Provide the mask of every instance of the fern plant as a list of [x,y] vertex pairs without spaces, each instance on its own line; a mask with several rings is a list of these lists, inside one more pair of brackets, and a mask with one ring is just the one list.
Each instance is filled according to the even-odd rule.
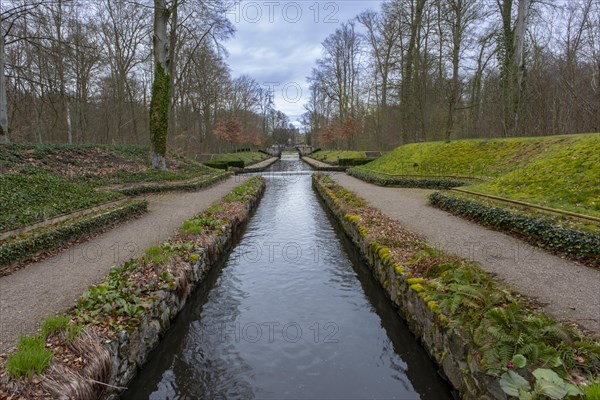
[[488,369],[499,372],[503,369],[515,354],[521,354],[527,357],[533,365],[559,367],[562,363],[557,347],[561,342],[571,342],[569,334],[562,326],[550,320],[543,315],[524,312],[523,306],[518,303],[512,303],[504,307],[495,307],[486,312],[481,323],[475,331],[474,340],[482,352],[482,359]]

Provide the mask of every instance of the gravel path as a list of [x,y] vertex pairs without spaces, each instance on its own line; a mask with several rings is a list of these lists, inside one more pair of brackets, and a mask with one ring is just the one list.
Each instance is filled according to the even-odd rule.
[[86,242],[74,246],[55,256],[33,264],[10,275],[0,278],[0,352],[4,352],[15,344],[18,337],[22,334],[30,334],[35,332],[41,319],[50,314],[62,312],[75,304],[77,299],[89,286],[102,280],[112,267],[144,252],[146,248],[160,243],[174,234],[183,221],[202,211],[248,178],[239,176],[229,178],[214,185],[196,192],[186,193],[171,193],[148,196],[149,211],[140,217],[123,224]]
[[477,261],[483,268],[509,284],[520,293],[534,299],[541,304],[548,315],[557,320],[564,321],[575,321],[588,330],[600,332],[600,271],[580,265],[553,255],[506,234],[488,229],[482,226],[428,205],[427,197],[432,190],[388,188],[373,185],[341,173],[331,175],[335,181],[364,198],[387,215],[399,221],[407,228],[424,235],[430,245],[456,253],[464,258]]

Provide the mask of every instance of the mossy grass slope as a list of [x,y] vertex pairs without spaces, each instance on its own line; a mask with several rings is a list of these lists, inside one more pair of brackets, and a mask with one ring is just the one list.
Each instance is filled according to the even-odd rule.
[[93,185],[83,182],[73,181],[39,169],[30,173],[9,173],[0,175],[0,204],[3,205],[0,212],[0,231],[15,229],[66,213],[83,209],[121,198],[120,194],[113,192],[96,192]]
[[483,178],[496,177],[511,171],[534,160],[539,159],[585,139],[592,138],[598,134],[583,134],[577,135],[491,139],[469,139],[444,142],[440,141],[407,144],[399,147],[369,164],[366,168],[380,172],[392,174],[432,175],[436,174],[479,177]]
[[471,178],[476,183],[467,189],[473,191],[596,216],[600,215],[600,143],[600,133],[555,136],[495,139],[473,139],[444,142],[440,141],[404,145],[368,164],[354,169],[362,173],[379,173],[403,176],[444,177]]
[[559,208],[591,215],[600,216],[600,134],[585,136],[580,136],[578,140],[548,152],[542,156],[535,157],[529,162],[491,181],[469,187],[469,190],[547,206]]

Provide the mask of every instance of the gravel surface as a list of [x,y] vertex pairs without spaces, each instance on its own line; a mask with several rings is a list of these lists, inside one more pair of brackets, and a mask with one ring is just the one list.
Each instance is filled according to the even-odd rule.
[[431,246],[458,254],[464,258],[476,261],[486,270],[507,283],[518,292],[531,298],[541,305],[547,314],[556,320],[565,321],[575,321],[585,329],[600,333],[600,271],[561,258],[504,233],[488,229],[482,226],[428,205],[428,196],[433,190],[389,188],[373,185],[341,173],[330,175],[338,183],[358,194],[387,215],[399,221],[407,228],[424,235]]
[[146,248],[160,243],[174,234],[183,221],[199,213],[248,178],[239,176],[229,178],[214,185],[196,192],[186,193],[170,193],[148,196],[149,211],[138,218],[127,222],[86,242],[74,246],[55,256],[30,265],[10,275],[0,278],[0,352],[5,352],[13,346],[20,335],[34,333],[42,319],[47,315],[63,312],[75,304],[78,298],[90,285],[98,283],[103,279],[114,265],[120,264],[132,257],[143,254]]

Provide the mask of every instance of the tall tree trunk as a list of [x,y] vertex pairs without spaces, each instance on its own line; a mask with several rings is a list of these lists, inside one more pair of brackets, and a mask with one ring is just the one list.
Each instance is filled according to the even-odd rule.
[[6,88],[4,58],[5,58],[4,51],[4,40],[3,33],[0,29],[0,144],[9,143],[8,128],[7,103]]
[[463,19],[463,2],[459,0],[451,5],[453,13],[453,24],[451,25],[452,37],[452,73],[448,105],[448,111],[445,136],[446,140],[450,139],[454,125],[454,121],[456,105],[459,100],[459,78],[460,54],[462,41]]
[[164,0],[154,0],[154,25],[153,48],[155,67],[150,106],[149,125],[152,148],[151,162],[153,168],[166,170],[166,159],[167,137],[169,125],[170,93],[170,87],[171,81],[168,54],[169,56],[167,29],[169,18],[169,11]]
[[409,129],[414,129],[413,118],[415,114],[414,88],[413,75],[415,67],[415,60],[418,56],[417,48],[418,44],[419,32],[422,26],[423,9],[427,0],[416,0],[416,4],[413,12],[411,24],[410,38],[406,55],[406,59],[403,71],[401,90],[401,102],[403,122],[402,127],[402,142],[407,144],[408,140]]
[[512,24],[512,8],[513,0],[504,0],[500,9],[503,28],[502,29],[502,39],[501,48],[502,52],[501,69],[501,83],[503,99],[503,116],[502,120],[503,126],[503,136],[507,136],[512,130],[512,125],[513,121],[512,116],[514,92],[514,87],[513,83],[514,79],[513,59],[514,53],[514,34]]
[[176,74],[177,58],[177,48],[178,42],[177,37],[178,11],[178,0],[177,0],[172,3],[170,13],[171,25],[172,29],[169,33],[169,70],[168,72],[170,76],[170,95],[169,118],[169,133],[174,135],[177,127],[177,116],[175,112],[175,108],[176,104],[175,99],[175,86],[174,81]]
[[57,65],[60,82],[60,94],[63,101],[66,131],[67,131],[67,140],[69,144],[72,144],[73,140],[70,110],[70,102],[67,96],[66,89],[66,77],[64,57],[65,46],[64,46],[62,33],[63,23],[63,0],[58,0],[58,14],[56,17],[56,28],[58,51],[59,52]]
[[64,99],[64,104],[66,115],[66,121],[67,135],[68,143],[71,144],[73,143],[72,125],[71,116],[70,106],[70,102],[67,96],[65,96]]
[[527,22],[530,5],[530,0],[519,0],[518,9],[517,21],[516,21],[514,37],[514,52],[513,67],[515,72],[516,84],[515,91],[514,108],[513,112],[514,116],[514,128],[517,129],[519,121],[519,113],[521,106],[522,95],[524,87],[524,83],[523,81],[525,69],[524,60],[524,49],[525,35],[527,28]]

